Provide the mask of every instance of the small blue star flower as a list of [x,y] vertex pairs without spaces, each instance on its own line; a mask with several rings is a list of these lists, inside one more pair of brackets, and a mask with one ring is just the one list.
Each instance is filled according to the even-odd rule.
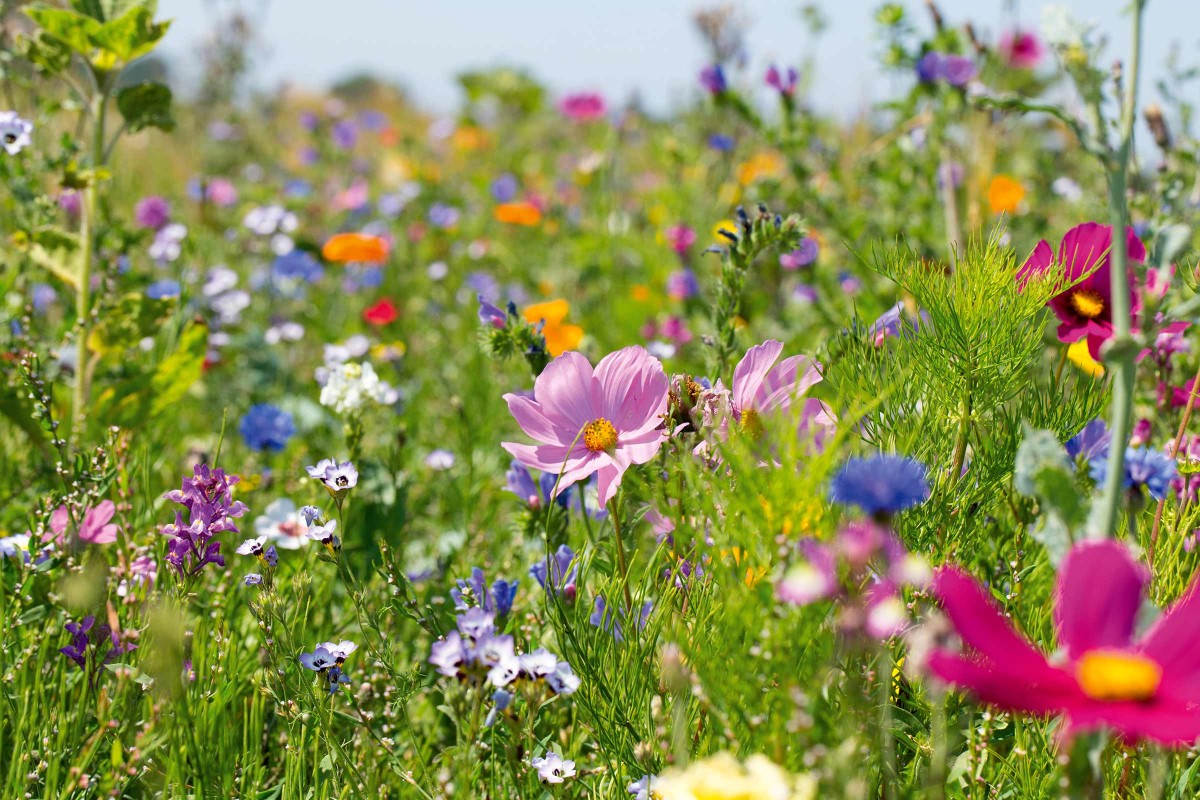
[[[1140,488],[1144,485],[1154,499],[1161,500],[1165,497],[1177,472],[1176,462],[1163,452],[1146,447],[1138,448],[1128,447],[1125,454],[1125,471],[1124,486],[1128,488]],[[1108,468],[1108,453],[1102,458],[1094,458],[1090,463],[1090,475],[1097,484],[1103,484],[1106,480]]]

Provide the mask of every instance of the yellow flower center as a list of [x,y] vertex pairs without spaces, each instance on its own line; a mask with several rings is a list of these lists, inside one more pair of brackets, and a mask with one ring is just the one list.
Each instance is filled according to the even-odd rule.
[[1077,680],[1082,691],[1091,698],[1104,701],[1143,701],[1153,698],[1160,684],[1162,675],[1161,667],[1154,661],[1138,655],[1116,651],[1094,650],[1084,654],[1077,665]]
[[610,421],[604,418],[599,418],[586,424],[583,430],[584,443],[589,450],[594,452],[609,451],[616,447],[618,438],[616,429]]
[[760,416],[756,410],[752,409],[744,409],[741,414],[740,424],[739,422],[741,432],[752,439],[758,439],[764,434],[764,427]]
[[1105,307],[1103,298],[1096,292],[1089,290],[1077,290],[1071,294],[1071,303],[1076,312],[1086,319],[1094,319],[1100,316]]

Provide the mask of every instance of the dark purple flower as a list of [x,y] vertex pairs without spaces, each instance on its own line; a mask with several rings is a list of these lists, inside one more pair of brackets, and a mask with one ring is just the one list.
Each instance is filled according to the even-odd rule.
[[475,606],[486,612],[493,613],[499,616],[506,616],[511,609],[519,582],[497,579],[489,588],[484,571],[480,568],[474,567],[470,579],[458,579],[456,588],[449,591],[457,611],[466,611]]
[[722,67],[718,64],[713,64],[706,67],[700,72],[699,80],[702,86],[709,92],[714,95],[722,93],[727,90],[727,81]]
[[224,567],[224,560],[220,553],[220,542],[213,539],[216,534],[239,531],[233,519],[242,515],[248,510],[242,502],[232,500],[232,487],[241,479],[235,475],[228,476],[221,468],[213,469],[205,464],[197,464],[192,478],[183,478],[181,489],[165,493],[165,498],[182,506],[187,510],[188,520],[185,524],[182,512],[177,511],[175,522],[161,527],[159,532],[171,539],[166,559],[177,571],[181,579],[196,576],[208,562]]
[[498,329],[504,329],[507,324],[507,314],[501,309],[484,299],[481,293],[478,297],[479,306],[478,313],[478,319],[483,325],[492,327]]
[[95,615],[89,615],[79,623],[68,622],[65,626],[66,631],[72,635],[71,644],[58,650],[73,661],[87,674],[89,687],[94,687],[101,670],[118,656],[136,649],[136,645],[129,643],[123,644],[118,634],[106,622],[95,627]]
[[781,72],[773,63],[767,71],[765,77],[766,84],[782,94],[790,96],[795,92],[798,82],[798,74],[795,68],[789,67],[785,72]]

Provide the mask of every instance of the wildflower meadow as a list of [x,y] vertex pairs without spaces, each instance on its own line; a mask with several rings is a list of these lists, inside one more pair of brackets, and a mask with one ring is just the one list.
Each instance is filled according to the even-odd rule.
[[[808,95],[823,73],[815,58],[773,64],[746,46],[746,18],[734,7],[698,8],[692,21],[706,52],[688,92],[666,113],[600,85],[550,90],[531,69],[463,65],[457,111],[431,114],[380,75],[363,75],[321,91],[251,89],[257,43],[247,16],[223,6],[179,91],[158,56],[171,11],[152,0],[21,0],[0,6],[0,800],[23,798],[556,798],[732,800],[1200,797],[1200,271],[1200,142],[1194,129],[1200,66],[1194,51],[1144,48],[1143,26],[1172,23],[1176,0],[1130,0],[1119,29],[1101,31],[1053,5],[997,29],[922,3],[882,3],[863,19],[863,54],[889,73],[888,98],[852,116],[816,111]],[[822,11],[809,6],[757,24],[794,25],[797,43],[822,35]]]

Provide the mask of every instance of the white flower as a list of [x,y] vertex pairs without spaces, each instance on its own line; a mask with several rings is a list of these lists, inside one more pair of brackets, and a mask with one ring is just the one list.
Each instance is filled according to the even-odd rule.
[[6,152],[10,155],[16,155],[25,147],[32,144],[31,135],[34,124],[22,118],[14,111],[0,112],[0,142]]
[[151,258],[161,263],[172,262],[179,258],[181,251],[181,245],[188,233],[186,226],[178,223],[172,223],[158,231],[148,251]]
[[352,414],[361,411],[369,402],[384,406],[391,406],[399,400],[399,392],[387,383],[381,380],[369,362],[356,363],[349,362],[329,371],[328,378],[320,393],[320,403],[340,414]]
[[1069,177],[1065,176],[1060,176],[1053,181],[1052,185],[1052,189],[1055,194],[1062,198],[1075,203],[1083,198],[1083,190],[1078,183]]
[[23,557],[28,549],[28,543],[30,538],[29,534],[16,534],[5,537],[0,537],[0,557]]
[[454,454],[448,450],[442,449],[435,449],[425,457],[424,462],[429,468],[438,471],[442,471],[447,470],[453,467],[456,461]]
[[1064,5],[1052,4],[1042,8],[1041,25],[1043,37],[1048,45],[1057,49],[1088,48],[1088,42],[1096,23],[1084,23],[1076,20]]
[[552,751],[547,751],[546,756],[540,758],[536,757],[531,760],[531,766],[537,770],[540,779],[546,783],[555,784],[561,783],[567,778],[574,777],[576,773],[574,761],[562,759],[560,755]]
[[305,542],[305,525],[293,501],[287,498],[281,498],[274,501],[267,506],[263,515],[258,517],[254,523],[255,531],[258,536],[275,544],[281,549],[294,550],[303,546]]

